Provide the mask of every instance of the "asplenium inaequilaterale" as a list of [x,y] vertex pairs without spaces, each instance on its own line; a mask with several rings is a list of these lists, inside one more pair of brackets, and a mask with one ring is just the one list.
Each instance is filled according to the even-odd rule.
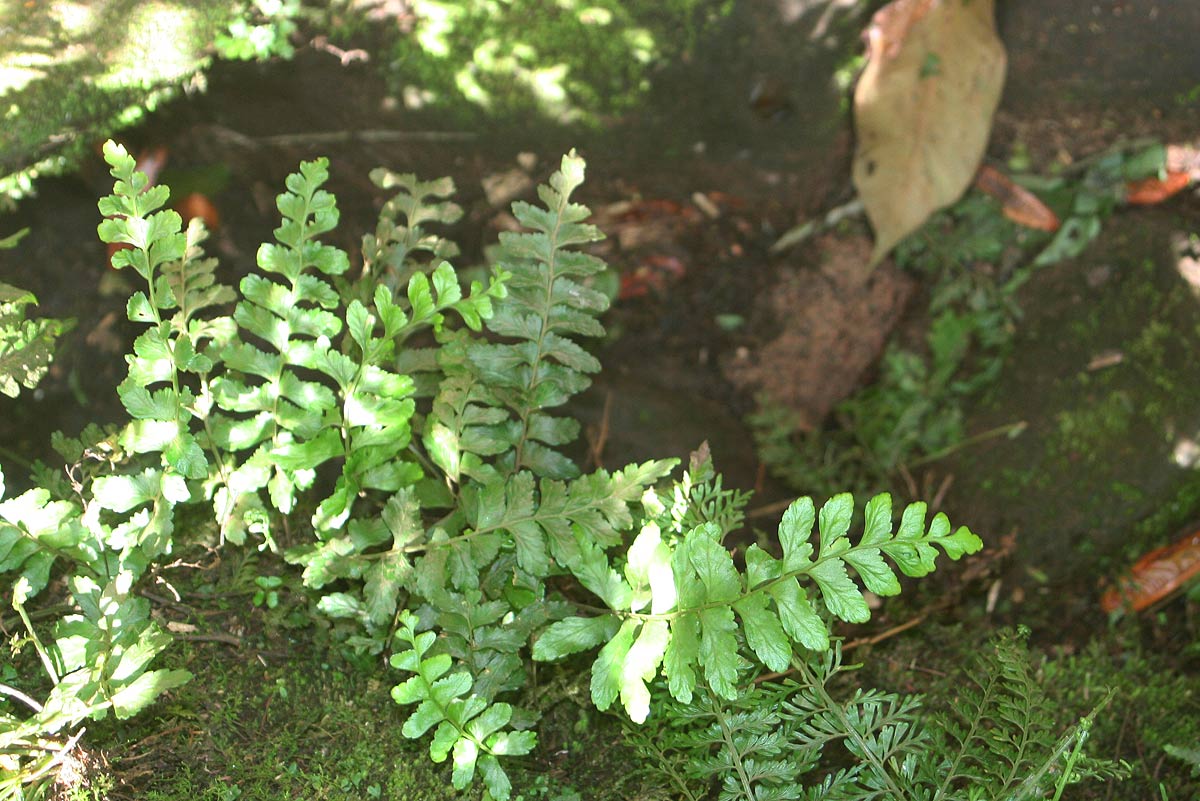
[[[833,620],[860,622],[869,617],[863,587],[881,596],[898,593],[898,573],[919,577],[931,571],[939,550],[954,559],[980,548],[979,538],[936,515],[927,529],[923,504],[910,505],[895,528],[887,495],[867,502],[862,537],[848,536],[856,505],[849,495],[835,496],[820,510],[803,498],[784,515],[777,551],[751,546],[739,567],[724,539],[740,525],[745,495],[724,490],[704,458],[668,489],[655,489],[677,464],[672,458],[583,474],[565,450],[581,428],[563,409],[600,367],[581,342],[601,336],[608,299],[591,284],[605,264],[582,249],[602,236],[572,197],[584,181],[584,161],[570,153],[539,193],[540,204],[513,205],[524,232],[503,235],[490,279],[464,288],[446,257],[456,251],[427,227],[454,219],[445,186],[379,172],[376,182],[397,191],[365,245],[363,271],[350,281],[351,256],[320,240],[341,222],[324,159],[302,163],[275,201],[282,221],[237,291],[216,282],[215,262],[203,255],[204,231],[164,209],[168,188],[151,186],[124,150],[110,144],[105,152],[118,183],[103,205],[102,238],[132,246],[113,259],[145,281],[128,305],[130,319],[143,325],[118,392],[132,422],[106,442],[119,469],[90,474],[77,502],[53,501],[47,492],[0,506],[9,539],[43,543],[0,562],[0,569],[21,571],[33,595],[62,556],[76,567],[70,587],[84,615],[63,632],[117,693],[87,698],[129,714],[186,676],[145,668],[168,638],[146,620],[145,600],[131,596],[140,575],[172,550],[176,507],[209,501],[222,542],[238,545],[257,533],[272,548],[282,519],[312,509],[307,526],[292,526],[284,550],[327,615],[355,622],[350,645],[375,653],[391,648],[391,665],[405,674],[392,696],[413,710],[402,730],[413,738],[432,732],[430,756],[453,762],[452,783],[464,789],[480,774],[489,797],[505,801],[513,791],[503,762],[533,749],[539,708],[528,693],[532,662],[598,649],[591,668],[592,699],[601,710],[619,702],[631,720],[645,721],[658,694],[684,704],[700,696],[738,700],[753,669],[787,670],[830,648]],[[114,638],[109,615],[120,614],[125,628]],[[120,639],[142,632],[140,651]]]

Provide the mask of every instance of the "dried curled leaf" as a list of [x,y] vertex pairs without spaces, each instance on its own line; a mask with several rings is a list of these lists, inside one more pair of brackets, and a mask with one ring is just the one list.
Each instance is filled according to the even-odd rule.
[[1007,56],[995,32],[994,0],[896,0],[877,12],[866,34],[868,42],[867,65],[855,91],[855,114],[858,142],[852,176],[877,237],[870,264],[877,264],[898,241],[921,225],[932,212],[955,201],[970,184],[982,157],[1003,83]]
[[1191,177],[1188,172],[1176,171],[1168,171],[1162,179],[1155,177],[1141,180],[1128,182],[1126,186],[1126,202],[1132,205],[1153,205],[1163,202],[1186,188],[1191,182]]
[[975,188],[1001,202],[1004,216],[1015,223],[1026,227],[1049,232],[1057,231],[1061,225],[1059,218],[1037,196],[994,168],[984,164],[977,174],[975,180]]
[[1200,528],[1174,543],[1147,553],[1134,564],[1127,575],[1118,580],[1117,586],[1104,594],[1101,599],[1101,606],[1104,611],[1111,612],[1123,607],[1136,611],[1144,610],[1178,590],[1200,573]]

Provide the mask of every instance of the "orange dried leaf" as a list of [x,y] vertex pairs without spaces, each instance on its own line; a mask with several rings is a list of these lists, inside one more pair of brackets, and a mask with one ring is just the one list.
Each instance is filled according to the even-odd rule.
[[199,218],[204,222],[207,229],[214,232],[220,225],[219,213],[213,203],[204,195],[200,193],[190,193],[182,198],[175,206],[175,210],[179,213],[185,224],[193,218]]
[[992,167],[985,165],[980,169],[975,178],[975,187],[1002,203],[1002,209],[1004,216],[1019,225],[1038,230],[1053,232],[1058,230],[1061,223],[1057,216],[1034,194],[1015,183],[1005,175]]
[[1126,202],[1132,205],[1154,205],[1162,202],[1186,188],[1192,180],[1187,172],[1168,171],[1163,179],[1151,178],[1129,182],[1126,187]]
[[1136,611],[1144,610],[1183,587],[1188,581],[1200,574],[1200,529],[1174,543],[1146,554],[1134,564],[1127,575],[1118,580],[1117,586],[1104,594],[1100,601],[1103,611],[1110,612],[1123,607]]

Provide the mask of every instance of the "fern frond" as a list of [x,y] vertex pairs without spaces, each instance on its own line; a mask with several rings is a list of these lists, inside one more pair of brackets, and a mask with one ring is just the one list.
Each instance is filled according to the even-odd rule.
[[[853,497],[846,493],[830,499],[819,512],[819,545],[815,550],[809,538],[817,516],[810,498],[798,499],[785,513],[779,530],[782,558],[776,559],[755,544],[746,551],[746,574],[741,574],[721,541],[724,533],[715,521],[698,526],[673,543],[663,539],[657,525],[648,523],[630,548],[622,579],[597,549],[583,551],[586,558],[568,565],[583,585],[604,600],[621,626],[601,651],[593,670],[593,702],[604,710],[619,696],[632,720],[644,721],[649,709],[646,683],[662,669],[673,697],[689,702],[701,672],[708,687],[721,698],[735,699],[738,658],[743,641],[750,656],[775,672],[789,669],[795,644],[818,652],[829,649],[830,631],[814,603],[818,599],[835,618],[862,623],[870,617],[863,591],[848,574],[852,568],[867,589],[882,596],[900,592],[896,574],[882,555],[887,555],[904,575],[921,576],[933,570],[938,548],[954,559],[982,548],[982,542],[965,527],[953,533],[945,516],[938,514],[925,531],[925,504],[909,504],[893,535],[890,495],[879,495],[866,504],[864,533],[856,545],[847,536],[854,509]],[[596,631],[565,620],[549,628],[535,646],[534,658],[552,659],[580,648],[579,631]],[[813,600],[799,581],[812,582]]]
[[472,781],[478,767],[489,793],[497,801],[507,801],[511,793],[511,783],[497,757],[525,755],[536,745],[535,732],[506,729],[513,717],[513,709],[507,702],[490,704],[476,693],[471,675],[466,672],[451,672],[453,661],[448,653],[432,653],[437,636],[432,630],[417,634],[418,619],[406,611],[401,613],[396,638],[410,647],[391,656],[392,667],[415,674],[392,690],[393,699],[400,705],[419,704],[403,725],[402,734],[411,739],[419,738],[436,726],[429,750],[433,762],[443,762],[453,753],[452,785],[460,791]]
[[375,286],[384,286],[395,296],[417,271],[428,271],[430,263],[436,264],[455,257],[460,252],[456,244],[426,229],[431,222],[450,226],[462,217],[462,208],[448,199],[455,194],[455,183],[449,178],[421,182],[414,174],[397,174],[379,167],[370,173],[370,180],[380,189],[398,191],[382,206],[375,232],[364,236],[362,246],[364,260],[362,286],[368,289],[363,301],[372,294]]
[[968,671],[957,698],[944,715],[933,719],[935,733],[946,743],[951,756],[935,768],[930,777],[934,801],[960,798],[965,790],[985,789],[988,798],[1039,799],[1057,782],[1064,781],[1063,770],[1073,746],[1070,782],[1089,777],[1111,777],[1121,774],[1121,767],[1109,761],[1090,758],[1081,752],[1094,712],[1061,737],[1054,732],[1054,706],[1033,674],[1024,641],[1027,631],[998,634]]
[[348,380],[342,363],[330,355],[330,339],[342,330],[339,294],[323,276],[342,275],[349,267],[345,253],[316,239],[336,226],[339,215],[334,197],[320,188],[328,178],[327,159],[305,162],[286,181],[288,191],[275,199],[284,221],[275,231],[276,243],[261,246],[257,260],[260,269],[283,280],[278,282],[257,273],[246,276],[240,284],[242,298],[233,315],[240,329],[252,335],[269,350],[242,340],[231,345],[222,353],[228,372],[213,381],[214,400],[227,415],[214,418],[211,428],[216,445],[225,452],[254,452],[229,479],[237,494],[252,494],[267,486],[273,506],[285,513],[294,509],[296,491],[312,484],[315,467],[345,452],[337,431],[325,425],[326,416],[337,407],[335,395],[325,384],[302,377],[297,368],[308,368]]
[[[48,318],[26,319],[26,307],[37,303],[36,297],[31,293],[0,281],[0,393],[14,398],[18,396],[21,388],[33,389],[47,372],[54,355],[55,340],[73,327],[73,321]],[[8,239],[14,243],[15,238]]]
[[570,248],[602,239],[598,229],[583,222],[589,214],[587,207],[570,202],[571,193],[584,181],[584,161],[572,153],[562,159],[561,167],[538,192],[546,209],[521,202],[513,203],[514,216],[532,233],[501,233],[500,265],[513,275],[508,283],[508,297],[487,325],[496,334],[516,341],[510,344],[475,344],[468,353],[478,378],[489,386],[511,417],[501,437],[510,444],[494,462],[508,475],[527,469],[541,477],[565,479],[579,474],[574,464],[555,449],[578,436],[579,424],[570,418],[555,417],[543,411],[560,406],[591,384],[586,374],[597,372],[600,364],[571,337],[599,337],[605,330],[595,317],[609,306],[605,296],[581,282],[606,268],[601,260]]

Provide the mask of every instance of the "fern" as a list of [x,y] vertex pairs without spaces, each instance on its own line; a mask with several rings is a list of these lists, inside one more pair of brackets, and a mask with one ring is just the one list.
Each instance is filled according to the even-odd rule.
[[[14,398],[19,395],[21,387],[32,390],[45,375],[54,356],[55,339],[73,328],[73,321],[47,318],[31,320],[25,318],[25,307],[38,302],[32,293],[0,281],[0,393]],[[14,248],[28,232],[27,228],[0,240],[0,250]]]
[[[781,560],[754,544],[746,551],[746,571],[742,575],[721,543],[723,532],[715,522],[703,523],[677,538],[664,539],[657,524],[647,523],[629,549],[622,579],[599,548],[591,548],[572,573],[614,611],[594,619],[572,618],[550,627],[535,644],[534,659],[553,659],[598,645],[617,627],[593,665],[592,698],[599,709],[607,709],[619,694],[628,715],[639,723],[649,714],[647,682],[662,668],[673,698],[689,702],[702,674],[705,685],[721,698],[735,699],[740,634],[751,656],[775,672],[789,669],[794,645],[822,652],[830,647],[830,629],[814,602],[818,601],[832,616],[848,622],[864,622],[870,617],[866,599],[847,571],[852,567],[868,590],[885,597],[901,591],[896,575],[882,556],[887,555],[906,576],[922,576],[933,570],[938,547],[954,560],[979,549],[982,543],[964,527],[953,533],[945,516],[939,513],[925,531],[925,504],[910,504],[893,535],[890,495],[878,495],[865,506],[865,531],[856,545],[847,536],[854,509],[853,497],[844,493],[826,503],[819,515],[819,545],[815,551],[808,537],[817,518],[811,499],[797,500],[785,513],[780,528]],[[814,597],[799,582],[809,583]]]
[[417,254],[422,254],[435,264],[452,259],[460,253],[456,244],[424,228],[427,223],[453,224],[461,218],[463,209],[448,199],[455,193],[454,182],[448,178],[432,181],[420,181],[414,174],[399,174],[381,168],[371,171],[370,179],[379,189],[399,190],[381,209],[375,232],[364,236],[362,246],[364,261],[361,286],[368,291],[360,298],[364,301],[373,294],[375,286],[385,286],[395,295],[418,270],[428,269],[427,262],[417,260]]
[[401,614],[397,638],[411,646],[391,656],[392,667],[414,673],[412,677],[393,689],[392,696],[399,705],[418,704],[416,711],[406,720],[402,730],[406,737],[417,739],[436,726],[430,746],[430,755],[434,762],[442,762],[453,753],[452,785],[461,791],[470,783],[478,766],[489,793],[496,799],[508,799],[512,785],[496,757],[529,754],[537,741],[533,732],[506,729],[513,715],[512,707],[505,703],[489,704],[472,691],[473,679],[470,673],[463,671],[450,673],[453,661],[450,655],[443,653],[427,656],[437,636],[432,632],[416,633],[417,619],[409,612]]
[[[1028,632],[1000,634],[966,672],[956,698],[945,714],[934,719],[933,730],[945,745],[937,750],[954,755],[929,775],[934,800],[963,798],[965,792],[984,792],[988,798],[1042,798],[1056,783],[1094,777],[1116,777],[1125,771],[1111,762],[1084,757],[1074,759],[1072,769],[1064,772],[1063,767],[1072,746],[1082,747],[1091,724],[1088,718],[1060,737],[1054,730],[1054,708],[1031,671],[1024,640]],[[1107,704],[1107,698],[1097,706],[1097,710]]]
[[608,297],[580,282],[606,269],[602,260],[569,248],[602,239],[598,229],[583,222],[590,213],[586,207],[570,202],[571,193],[584,181],[584,162],[572,153],[562,159],[561,169],[538,191],[546,209],[522,202],[512,204],[515,218],[532,233],[501,233],[500,265],[512,275],[508,285],[509,299],[488,323],[489,330],[517,341],[512,344],[477,344],[470,348],[469,357],[478,377],[510,413],[501,438],[508,447],[496,460],[506,476],[528,469],[539,476],[560,479],[575,477],[579,472],[573,463],[554,449],[574,440],[580,428],[573,419],[548,415],[541,410],[558,407],[591,384],[586,375],[600,370],[599,362],[569,337],[599,337],[605,330],[594,317],[608,308]]
[[[129,318],[143,325],[119,393],[132,422],[114,433],[93,429],[55,443],[77,469],[0,505],[0,570],[15,573],[17,609],[47,584],[55,563],[67,563],[77,614],[59,623],[44,662],[59,691],[45,716],[0,725],[27,733],[113,711],[126,717],[188,675],[149,667],[168,639],[133,592],[140,575],[172,548],[177,506],[210,500],[224,540],[238,545],[255,532],[274,548],[273,517],[312,507],[311,539],[283,543],[326,616],[353,621],[350,646],[377,653],[394,644],[391,665],[405,674],[392,697],[412,710],[402,728],[408,738],[432,734],[429,753],[437,762],[453,758],[453,784],[461,790],[480,774],[488,797],[506,801],[513,793],[503,760],[534,748],[537,710],[520,706],[535,661],[592,649],[591,696],[598,709],[620,705],[639,724],[654,710],[674,721],[682,740],[657,747],[683,796],[698,800],[697,784],[719,777],[724,799],[815,797],[797,778],[819,766],[825,746],[837,742],[854,762],[819,785],[827,798],[880,797],[929,788],[918,759],[927,735],[914,724],[915,702],[865,690],[837,703],[825,686],[841,668],[832,621],[862,622],[870,616],[863,593],[898,594],[900,574],[919,577],[933,570],[939,551],[955,559],[982,546],[975,536],[912,503],[894,528],[888,495],[867,502],[862,537],[847,536],[856,507],[850,494],[836,495],[818,512],[810,499],[797,500],[783,517],[777,547],[752,545],[741,568],[723,541],[741,526],[747,495],[726,489],[702,448],[672,487],[655,488],[676,464],[664,459],[583,475],[560,450],[578,435],[578,422],[549,413],[585,387],[600,364],[580,342],[601,335],[606,298],[586,285],[604,263],[575,249],[601,236],[570,197],[583,181],[584,162],[571,153],[539,194],[546,208],[517,203],[513,213],[529,232],[502,235],[498,268],[465,290],[447,258],[456,250],[424,226],[457,219],[448,184],[376,172],[377,185],[398,190],[365,241],[362,279],[348,283],[349,256],[320,240],[339,223],[325,159],[302,163],[276,202],[284,220],[236,291],[217,283],[200,224],[183,231],[162,187],[150,187],[123,149],[110,144],[104,150],[117,182],[103,203],[102,239],[131,245],[113,259],[146,283],[129,301]],[[763,669],[794,672],[793,684],[755,686],[746,682]]]

